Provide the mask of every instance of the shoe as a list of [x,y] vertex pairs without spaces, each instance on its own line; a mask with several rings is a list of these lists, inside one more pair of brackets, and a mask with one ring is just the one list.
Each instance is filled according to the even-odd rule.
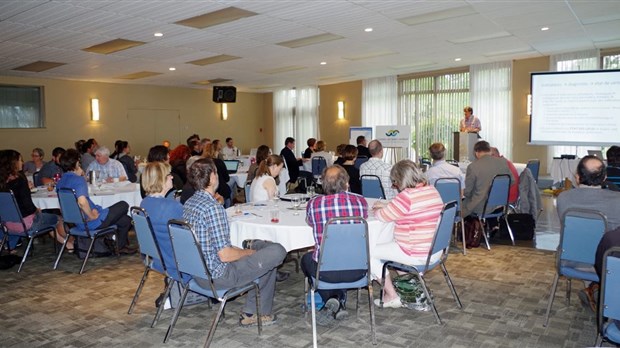
[[252,249],[252,246],[255,241],[263,241],[259,239],[247,239],[242,242],[242,248],[245,249]]
[[597,313],[597,303],[599,287],[599,284],[594,282],[584,289],[579,291],[578,295],[584,307],[590,309],[593,313]]
[[278,282],[282,282],[287,280],[289,278],[290,274],[290,272],[278,271],[277,272],[276,277],[276,281]]
[[137,251],[137,249],[126,246],[120,249],[119,248],[119,253],[123,255],[128,255],[135,254]]
[[340,308],[340,302],[335,298],[331,298],[325,303],[324,307],[327,311],[331,312],[332,316],[336,314]]
[[[258,325],[257,316],[253,315],[254,314],[241,313],[239,320],[239,326],[246,327]],[[261,322],[262,326],[268,326],[276,323],[277,319],[276,315],[261,315]]]
[[[393,299],[389,301],[385,302],[383,302],[383,308],[401,308],[404,306],[403,305],[400,298],[398,296]],[[375,298],[374,303],[377,307],[381,307],[380,303],[380,299],[376,299]]]
[[317,311],[316,316],[316,323],[321,326],[332,326],[335,320],[334,316],[332,312],[326,308],[324,308],[319,311]]
[[165,302],[164,293],[160,293],[160,294],[156,300],[155,299],[155,304],[156,308],[159,308],[160,305]]

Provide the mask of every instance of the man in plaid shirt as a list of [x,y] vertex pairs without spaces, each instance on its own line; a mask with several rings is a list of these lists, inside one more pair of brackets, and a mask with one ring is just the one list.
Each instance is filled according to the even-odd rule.
[[[196,191],[185,203],[183,217],[192,227],[201,246],[207,266],[211,273],[215,287],[219,289],[239,286],[258,278],[259,282],[261,319],[263,325],[269,325],[275,323],[276,317],[272,312],[276,278],[276,267],[280,265],[286,256],[286,250],[279,244],[266,241],[255,240],[248,243],[249,249],[241,249],[231,245],[229,225],[225,210],[214,197],[219,184],[217,170],[212,159],[203,158],[195,162],[188,170],[188,179]],[[240,317],[240,323],[243,327],[257,324],[256,307],[254,290],[250,290],[246,295],[246,302]],[[209,290],[209,283],[205,280],[197,278],[197,284]]]
[[[315,241],[314,251],[306,254],[302,257],[301,266],[304,273],[307,277],[316,275],[317,265],[323,233],[324,225],[332,218],[341,217],[360,216],[364,218],[368,218],[368,206],[364,197],[353,193],[347,192],[349,187],[349,177],[345,169],[338,165],[334,165],[325,169],[322,179],[322,184],[325,195],[318,196],[308,202],[306,214],[306,222],[312,227]],[[326,309],[321,311],[317,323],[327,326],[332,318],[345,319],[348,315],[345,309],[346,295],[345,290],[318,290]],[[335,272],[322,273],[321,279],[332,282],[349,282],[357,280],[365,276],[367,272],[361,271],[353,272],[349,271]]]
[[377,140],[373,140],[369,143],[368,147],[371,157],[360,166],[360,176],[365,175],[375,175],[379,177],[386,197],[385,198],[389,200],[396,196],[397,192],[392,186],[392,183],[390,177],[390,173],[392,166],[382,160],[384,154],[382,144]]

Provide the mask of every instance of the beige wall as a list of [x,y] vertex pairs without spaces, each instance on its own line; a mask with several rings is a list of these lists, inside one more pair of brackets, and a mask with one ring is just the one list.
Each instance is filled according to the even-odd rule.
[[[351,82],[329,85],[324,85],[320,86],[320,103],[319,112],[320,118],[319,122],[320,138],[327,142],[328,150],[335,151],[337,145],[344,143],[349,144],[349,127],[354,126],[361,126],[362,88],[362,81]],[[338,118],[337,101],[345,101],[345,118],[341,120]],[[301,141],[298,141],[298,147],[301,147]],[[305,138],[303,144],[305,149]]]
[[[46,129],[0,129],[0,148],[13,148],[21,152],[26,160],[30,158],[29,154],[33,147],[42,147],[46,152],[46,159],[54,146],[71,147],[76,140],[94,137],[101,144],[112,147],[115,140],[120,139],[128,140],[131,146],[133,140],[144,136],[144,129],[140,127],[128,127],[128,115],[138,113],[143,116],[164,114],[178,117],[176,128],[159,130],[163,134],[170,134],[165,138],[178,139],[182,144],[189,135],[196,133],[203,137],[218,138],[233,137],[237,146],[247,153],[250,148],[265,141],[265,129],[263,113],[263,95],[255,93],[237,93],[237,103],[229,104],[229,117],[227,121],[220,120],[220,105],[211,101],[211,90],[102,83],[8,77],[0,77],[0,84],[40,85],[45,87]],[[97,122],[90,120],[90,112],[89,99],[97,97],[100,101],[101,120]],[[149,146],[139,146],[133,145],[133,154],[146,154]],[[156,143],[160,143],[165,139],[157,139]]]

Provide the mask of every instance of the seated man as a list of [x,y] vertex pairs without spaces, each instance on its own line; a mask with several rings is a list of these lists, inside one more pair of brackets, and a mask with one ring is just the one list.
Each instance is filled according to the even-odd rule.
[[51,182],[54,182],[55,177],[57,174],[61,176],[63,172],[59,164],[60,158],[65,152],[65,148],[57,147],[52,151],[52,160],[46,163],[41,169],[34,184],[37,186],[41,185],[45,185]]
[[464,194],[463,207],[463,216],[468,216],[473,214],[482,215],[484,207],[494,176],[502,174],[506,174],[510,176],[512,183],[515,180],[508,166],[506,160],[491,156],[491,148],[488,142],[484,141],[479,141],[475,144],[474,149],[476,160],[469,165],[466,173]]
[[381,142],[377,140],[373,140],[367,145],[371,156],[368,161],[364,162],[360,167],[360,176],[365,175],[375,175],[379,177],[385,194],[385,198],[389,200],[396,196],[397,192],[392,186],[392,183],[390,177],[391,165],[383,161],[383,156],[384,154]]
[[358,157],[365,157],[370,158],[371,155],[367,146],[367,141],[365,137],[366,136],[361,135],[359,136],[358,136],[356,140],[358,151]]
[[430,155],[433,161],[431,167],[427,170],[425,174],[428,180],[429,185],[434,186],[437,179],[444,178],[456,178],[460,181],[461,189],[464,190],[465,186],[465,177],[460,168],[446,162],[444,158],[446,149],[442,143],[434,143],[429,148]]
[[224,147],[221,151],[223,156],[227,159],[231,159],[237,156],[238,156],[238,148],[234,146],[234,141],[231,137],[227,137],[229,138],[226,138],[225,143],[226,143]]
[[[185,203],[183,217],[191,225],[201,246],[207,266],[211,273],[215,287],[219,289],[233,287],[245,284],[255,279],[259,278],[261,320],[263,325],[269,325],[276,322],[276,315],[272,312],[276,278],[276,267],[281,264],[286,255],[286,251],[280,244],[257,240],[243,242],[246,250],[231,246],[229,224],[225,209],[216,201],[216,191],[219,184],[218,180],[217,169],[212,159],[204,158],[196,161],[190,168],[188,174],[188,179],[196,191]],[[246,294],[246,301],[239,322],[241,326],[257,325],[255,294],[253,289]],[[209,282],[196,279],[199,285],[209,290]]]
[[[290,177],[289,183],[293,184],[297,182],[297,181],[300,176],[306,180],[307,184],[309,184],[312,182],[313,178],[312,174],[309,172],[301,170],[298,168],[304,164],[302,158],[296,157],[293,151],[295,148],[295,139],[291,137],[287,137],[285,140],[285,147],[281,150],[280,154],[283,158]],[[305,192],[305,186],[303,186],[298,188],[298,191]]]
[[[318,196],[308,202],[306,213],[306,222],[312,227],[315,241],[314,251],[308,253],[303,256],[301,262],[301,267],[306,277],[315,276],[317,267],[324,226],[329,219],[337,217],[360,216],[364,218],[368,218],[368,206],[366,200],[362,196],[348,192],[349,184],[349,178],[347,172],[340,166],[335,165],[325,169],[322,178],[324,195]],[[328,325],[333,318],[340,320],[345,319],[348,315],[345,308],[346,300],[346,291],[342,290],[318,290],[325,306],[317,318],[317,322],[321,325]],[[325,280],[336,282],[346,282],[358,280],[366,275],[366,271],[352,272],[332,272],[325,276]]]
[[84,172],[88,173],[87,169],[91,163],[95,161],[94,153],[98,147],[98,143],[95,139],[91,138],[82,144],[80,162],[82,168]]
[[607,159],[607,179],[605,183],[607,188],[616,191],[620,191],[620,146],[616,146],[614,145],[609,148],[606,153]]
[[108,148],[104,146],[100,146],[95,152],[95,161],[91,162],[86,171],[86,173],[93,171],[99,171],[100,178],[108,182],[113,182],[116,178],[119,181],[126,181],[128,177],[122,164],[117,160],[109,158],[110,152]]
[[312,153],[316,150],[316,142],[317,142],[316,138],[309,138],[307,141],[308,148],[305,150],[302,157],[305,159],[307,159],[311,158]]

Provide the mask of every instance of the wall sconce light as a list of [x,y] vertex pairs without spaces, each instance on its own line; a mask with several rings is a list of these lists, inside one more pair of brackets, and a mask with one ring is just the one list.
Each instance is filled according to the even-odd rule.
[[532,98],[531,94],[528,94],[527,99],[527,115],[530,116],[531,116],[532,110]]
[[228,116],[228,112],[227,105],[226,103],[222,103],[221,106],[221,117],[223,121],[227,120]]
[[338,119],[344,119],[345,117],[345,102],[343,101],[338,101],[337,106],[338,104]]
[[91,100],[91,120],[94,121],[99,121],[100,117],[99,108],[99,100],[95,98],[94,98],[92,99]]

